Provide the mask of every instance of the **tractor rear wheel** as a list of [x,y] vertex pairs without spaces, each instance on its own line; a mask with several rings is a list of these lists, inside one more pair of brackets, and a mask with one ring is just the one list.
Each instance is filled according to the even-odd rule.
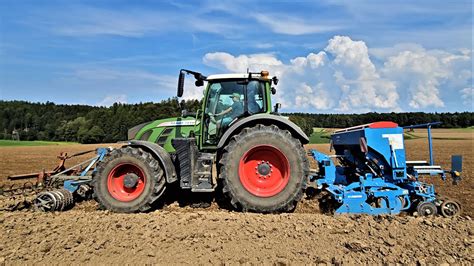
[[149,210],[157,199],[159,199],[165,190],[165,179],[162,168],[157,160],[149,153],[140,148],[134,148],[127,146],[112,151],[97,167],[97,171],[94,176],[92,183],[94,190],[94,199],[99,203],[101,208],[116,212],[130,213]]
[[292,211],[296,206],[297,202],[301,199],[306,185],[309,168],[308,160],[303,147],[299,140],[295,139],[289,131],[273,126],[256,125],[255,127],[243,129],[239,134],[235,135],[224,149],[220,162],[220,177],[223,184],[222,191],[229,200],[233,207],[245,211],[268,213]]

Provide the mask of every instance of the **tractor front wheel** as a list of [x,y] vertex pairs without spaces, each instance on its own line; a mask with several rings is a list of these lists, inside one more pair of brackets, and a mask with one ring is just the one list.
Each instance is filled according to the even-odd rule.
[[220,163],[220,177],[223,183],[223,191],[234,207],[246,211],[269,213],[290,211],[294,209],[297,203],[301,198],[306,185],[309,167],[305,152],[300,142],[292,136],[290,132],[274,126],[257,125],[251,128],[245,128],[237,135],[233,137],[225,148]]
[[119,212],[128,213],[149,210],[153,204],[163,193],[165,189],[165,180],[162,169],[158,161],[149,153],[139,148],[135,148],[127,146],[113,151],[97,166],[97,171],[94,175],[92,183],[94,190],[94,197],[103,209]]

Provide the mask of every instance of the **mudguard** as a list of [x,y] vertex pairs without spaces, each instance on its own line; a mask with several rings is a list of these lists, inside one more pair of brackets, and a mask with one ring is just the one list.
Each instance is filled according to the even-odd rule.
[[275,125],[283,129],[288,129],[295,138],[299,139],[302,144],[308,144],[309,140],[308,136],[295,124],[288,119],[284,117],[278,115],[266,114],[259,114],[247,117],[242,119],[238,120],[230,126],[221,138],[216,148],[221,148],[228,142],[229,138],[238,132],[245,127],[253,126],[258,124],[269,125]]
[[162,147],[154,143],[146,141],[136,140],[129,140],[125,146],[139,147],[150,152],[157,158],[158,158],[161,164],[164,168],[167,183],[171,183],[177,181],[177,176],[176,172],[175,167],[172,161],[169,153]]
[[129,140],[130,140],[134,139],[139,131],[144,127],[152,122],[153,121],[149,121],[135,126],[129,129],[127,135]]

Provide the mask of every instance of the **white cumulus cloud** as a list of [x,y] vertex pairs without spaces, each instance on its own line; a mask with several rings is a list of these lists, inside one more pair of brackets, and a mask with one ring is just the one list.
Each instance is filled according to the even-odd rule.
[[457,54],[436,50],[418,49],[414,51],[402,51],[395,55],[389,57],[385,63],[382,70],[387,77],[396,81],[398,88],[409,96],[409,106],[413,108],[440,107],[444,107],[445,104],[441,96],[441,87],[449,87],[447,83],[460,84],[465,85],[473,74],[465,73],[467,64],[471,61],[470,54],[463,52]]
[[365,43],[361,41],[354,41],[345,36],[336,36],[330,40],[328,45],[325,50],[329,53],[334,56],[332,63],[335,72],[334,76],[336,83],[341,89],[342,93],[338,109],[342,111],[350,111],[354,108],[383,109],[396,109],[398,105],[398,94],[396,90],[395,84],[391,81],[381,78],[375,66],[369,57],[368,49]]
[[229,70],[236,72],[246,72],[247,68],[251,66],[255,68],[267,66],[271,67],[280,66],[284,64],[277,59],[271,54],[254,54],[249,56],[245,55],[241,55],[237,57],[227,53],[221,52],[216,52],[214,53],[209,53],[204,56],[203,60],[205,64],[217,66]]
[[[333,36],[323,50],[310,53],[305,56],[295,57],[286,63],[273,54],[245,54],[236,56],[225,52],[207,53],[203,58],[203,62],[207,65],[228,72],[244,72],[248,69],[252,71],[269,70],[271,74],[280,77],[280,82],[277,87],[278,92],[275,96],[275,100],[281,102],[287,111],[352,112],[418,110],[429,108],[439,108],[445,106],[439,86],[444,86],[464,99],[469,92],[461,91],[472,79],[472,73],[468,66],[471,59],[470,50],[463,50],[455,52],[449,52],[437,50],[426,50],[419,45],[411,44],[398,45],[392,48],[379,48],[372,54],[364,41],[355,41],[346,36]],[[375,61],[370,56],[375,56],[379,60]]]

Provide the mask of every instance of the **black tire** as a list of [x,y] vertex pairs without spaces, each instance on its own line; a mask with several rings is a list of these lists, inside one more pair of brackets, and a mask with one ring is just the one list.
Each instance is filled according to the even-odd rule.
[[[149,153],[140,148],[134,148],[127,146],[119,149],[115,149],[98,164],[97,170],[92,179],[93,193],[93,197],[99,204],[101,209],[106,209],[115,212],[128,213],[149,211],[155,202],[162,196],[166,188],[165,183],[166,183],[163,170],[159,162]],[[146,182],[144,182],[143,189],[135,199],[128,201],[120,200],[113,196],[109,190],[108,181],[110,173],[120,165],[126,165],[128,164],[140,169],[144,175]]]
[[[238,134],[233,137],[223,151],[221,159],[219,160],[220,168],[220,179],[222,182],[222,191],[224,195],[233,207],[239,210],[264,213],[272,213],[292,211],[301,199],[307,183],[307,178],[309,174],[309,163],[304,149],[300,141],[294,138],[289,131],[281,129],[274,125],[266,126],[260,124],[250,128],[245,128]],[[267,145],[277,148],[286,158],[289,165],[289,174],[288,181],[281,191],[274,195],[262,197],[250,192],[243,184],[239,172],[239,166],[241,159],[247,152],[262,145]]]
[[457,216],[461,214],[461,209],[460,204],[454,201],[449,200],[445,200],[441,205],[440,204],[439,211],[443,217],[450,218],[448,217],[453,217]]
[[423,201],[424,202],[420,202],[417,206],[417,211],[419,216],[423,216],[426,217],[431,216],[435,216],[437,213],[437,208],[435,204],[431,202]]

